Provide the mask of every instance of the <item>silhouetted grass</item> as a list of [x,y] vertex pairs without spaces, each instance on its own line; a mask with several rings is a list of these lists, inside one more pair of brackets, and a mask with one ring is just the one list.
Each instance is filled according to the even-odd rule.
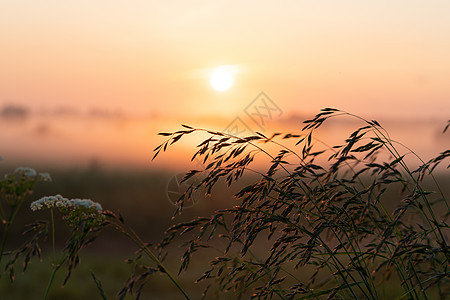
[[[198,281],[208,281],[220,291],[238,297],[249,294],[258,298],[306,299],[311,298],[384,298],[390,278],[398,278],[401,298],[420,299],[443,298],[449,291],[449,266],[450,251],[447,238],[448,228],[449,205],[432,172],[450,155],[450,149],[425,163],[409,149],[393,140],[377,121],[364,119],[336,109],[325,108],[311,120],[307,120],[303,129],[297,134],[275,134],[269,137],[259,133],[252,136],[242,137],[183,125],[184,129],[173,133],[161,133],[167,140],[155,149],[155,157],[183,137],[200,131],[209,133],[210,137],[200,144],[192,159],[202,159],[206,168],[187,172],[185,180],[198,175],[200,183],[191,186],[178,202],[177,215],[182,212],[184,203],[199,189],[209,195],[214,187],[222,178],[229,185],[240,180],[245,172],[259,172],[259,179],[235,194],[238,204],[232,208],[217,211],[210,217],[201,217],[171,227],[160,245],[162,250],[173,242],[177,236],[188,236],[183,241],[186,250],[182,258],[180,272],[188,269],[194,253],[199,251],[204,259],[209,250],[215,257]],[[342,144],[327,148],[314,142],[314,132],[329,119],[341,116],[360,119],[363,125],[352,133]],[[257,156],[269,157],[270,163],[265,173],[251,168]],[[406,161],[406,156],[416,156],[421,166],[412,170]],[[402,190],[394,207],[386,195],[397,189]],[[434,191],[423,189],[423,181],[428,176],[434,184]],[[295,147],[289,148],[283,144],[282,139],[295,139]],[[273,146],[279,147],[274,153]]]
[[[413,151],[393,140],[378,122],[366,120],[342,111],[326,108],[296,133],[284,134],[276,133],[269,137],[259,133],[253,136],[241,137],[183,125],[184,129],[173,133],[161,133],[168,139],[155,149],[155,157],[186,135],[207,131],[211,135],[199,145],[192,159],[200,159],[204,167],[187,173],[184,180],[192,183],[174,207],[166,197],[167,181],[157,174],[107,174],[94,170],[66,175],[58,173],[51,189],[46,185],[38,185],[38,195],[59,194],[100,200],[104,208],[90,200],[66,199],[61,196],[43,197],[32,205],[33,210],[48,209],[32,213],[24,203],[34,190],[36,182],[50,179],[48,174],[36,173],[33,169],[19,168],[0,179],[0,207],[3,234],[2,238],[0,290],[2,296],[17,299],[41,298],[70,299],[96,295],[99,299],[160,298],[199,298],[204,287],[203,298],[244,298],[319,299],[325,298],[362,299],[406,298],[411,299],[443,299],[449,293],[448,200],[448,167],[442,163],[450,157],[450,149],[425,163]],[[363,125],[350,134],[341,145],[329,146],[315,138],[316,130],[329,119],[342,116],[360,119]],[[95,240],[98,245],[82,259],[81,252]],[[175,210],[177,222],[162,235],[163,228],[174,222],[169,216]],[[26,235],[18,239],[25,221],[34,222],[26,228]],[[181,258],[178,277],[172,270],[176,269],[174,257]],[[215,197],[193,201],[201,192]],[[136,251],[131,257],[123,264],[123,254]],[[185,204],[197,203],[187,211]],[[228,200],[234,194],[234,207]],[[161,242],[154,247],[154,241],[160,238]],[[410,163],[414,157],[417,167]],[[261,172],[261,161],[266,163]]]

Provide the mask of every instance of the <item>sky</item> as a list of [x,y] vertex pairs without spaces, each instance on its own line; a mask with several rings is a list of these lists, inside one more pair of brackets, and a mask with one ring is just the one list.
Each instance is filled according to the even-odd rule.
[[[93,0],[41,1],[0,0],[0,104],[19,104],[40,112],[55,109],[72,109],[81,111],[104,110],[152,118],[157,122],[172,120],[177,124],[199,119],[232,119],[240,114],[263,90],[283,112],[284,116],[313,114],[323,107],[339,108],[368,118],[427,119],[447,119],[450,111],[450,1],[336,1],[330,0],[308,1],[143,1]],[[225,93],[216,91],[209,85],[209,77],[213,69],[224,64],[232,70],[234,83]]]

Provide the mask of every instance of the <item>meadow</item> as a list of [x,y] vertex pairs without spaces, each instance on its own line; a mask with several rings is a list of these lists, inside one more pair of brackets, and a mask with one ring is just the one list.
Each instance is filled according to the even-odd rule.
[[[213,131],[197,149],[196,157],[203,161],[204,168],[188,172],[185,178],[190,185],[178,202],[172,203],[167,194],[173,173],[160,171],[83,169],[32,171],[4,165],[5,177],[2,182],[2,203],[4,252],[1,264],[0,293],[7,299],[78,299],[87,295],[93,299],[200,299],[206,288],[205,298],[342,299],[444,299],[449,292],[448,201],[450,194],[447,150],[428,162],[416,162],[416,168],[408,166],[415,153],[395,143],[377,121],[361,119],[362,126],[356,129],[340,144],[326,148],[315,140],[314,133],[332,117],[356,117],[333,109],[326,109],[305,123],[304,131],[297,134],[256,135],[244,137]],[[162,133],[162,144],[154,150],[157,157],[180,140],[201,130],[185,126],[177,132]],[[59,194],[65,198],[59,202],[41,202],[49,209],[32,211],[29,207],[32,201]],[[101,211],[92,204],[77,206],[66,199],[89,199],[102,205]],[[27,227],[36,239],[27,244],[31,235],[21,235]],[[49,172],[52,180],[48,182],[46,175],[38,172]],[[8,208],[17,213],[6,214]],[[259,159],[258,168],[252,165]],[[71,275],[63,287],[67,274]]]
[[[71,168],[46,170],[52,175],[52,182],[41,182],[37,184],[32,195],[28,196],[26,202],[9,233],[9,250],[19,247],[27,239],[22,234],[26,224],[30,224],[37,220],[49,220],[49,211],[32,212],[28,207],[31,202],[45,196],[61,194],[71,198],[86,198],[101,202],[102,206],[114,211],[120,211],[129,224],[147,241],[156,245],[163,237],[166,230],[180,220],[187,220],[196,216],[208,216],[216,210],[228,207],[233,204],[232,195],[238,188],[231,190],[221,187],[212,199],[203,199],[194,206],[186,210],[182,217],[175,220],[172,219],[176,207],[171,203],[167,195],[167,186],[174,174],[173,172],[130,170],[75,169]],[[108,299],[114,299],[127,280],[133,269],[125,261],[132,257],[138,247],[112,230],[104,230],[101,236],[92,244],[86,247],[81,254],[81,263],[65,286],[61,288],[65,275],[61,272],[55,280],[55,289],[48,299],[79,299],[84,295],[92,295],[92,299],[101,298],[94,281],[91,276],[91,271],[101,280]],[[26,271],[22,272],[19,263],[16,270],[14,284],[11,284],[7,273],[3,274],[0,283],[0,294],[7,299],[42,299],[46,284],[52,270],[48,262],[51,245],[47,239],[42,245],[42,261],[36,259],[31,262]],[[173,290],[172,283],[162,276],[153,276],[146,287],[145,295],[154,299],[180,299],[179,293]],[[65,240],[70,231],[61,220],[56,220],[56,244],[59,249],[64,248]],[[180,281],[187,286],[191,285],[192,295],[201,295],[203,287],[191,283],[202,274],[198,272],[181,277]],[[173,256],[169,264],[173,270],[178,270],[180,258]],[[3,165],[5,173],[12,173],[16,167]],[[181,255],[176,247],[174,252]],[[209,262],[205,261],[204,266]]]

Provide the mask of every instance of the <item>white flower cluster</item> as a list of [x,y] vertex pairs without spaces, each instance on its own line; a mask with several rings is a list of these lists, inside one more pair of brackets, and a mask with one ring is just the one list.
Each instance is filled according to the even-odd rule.
[[45,181],[52,181],[51,177],[49,173],[45,172],[46,173],[39,173],[39,176],[40,180]]
[[27,177],[32,177],[42,181],[50,181],[52,180],[50,175],[48,174],[50,173],[37,173],[34,169],[26,167],[17,167],[14,172],[16,174],[20,174]]
[[50,196],[44,197],[31,203],[30,208],[34,211],[49,208],[54,208],[65,207],[70,206],[70,200],[69,200],[65,198],[60,195],[55,195],[57,196]]
[[95,208],[98,212],[102,211],[102,207],[100,204],[89,199],[72,199],[68,201],[70,201],[70,205],[72,206],[76,206],[88,208]]
[[88,199],[72,199],[70,200],[61,196],[60,194],[55,196],[50,196],[44,197],[31,203],[30,208],[34,211],[49,208],[75,207],[94,208],[101,213],[102,209],[100,204]]
[[18,174],[22,174],[29,177],[33,177],[37,176],[37,172],[34,169],[26,167],[17,167],[14,172],[14,173]]

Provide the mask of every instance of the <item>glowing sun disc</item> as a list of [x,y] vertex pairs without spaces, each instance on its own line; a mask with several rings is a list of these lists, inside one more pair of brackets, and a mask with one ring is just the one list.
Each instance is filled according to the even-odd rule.
[[227,69],[223,68],[219,68],[215,70],[214,70],[210,78],[210,83],[213,88],[218,91],[225,91],[229,89],[232,85],[233,81],[233,77],[232,75]]

